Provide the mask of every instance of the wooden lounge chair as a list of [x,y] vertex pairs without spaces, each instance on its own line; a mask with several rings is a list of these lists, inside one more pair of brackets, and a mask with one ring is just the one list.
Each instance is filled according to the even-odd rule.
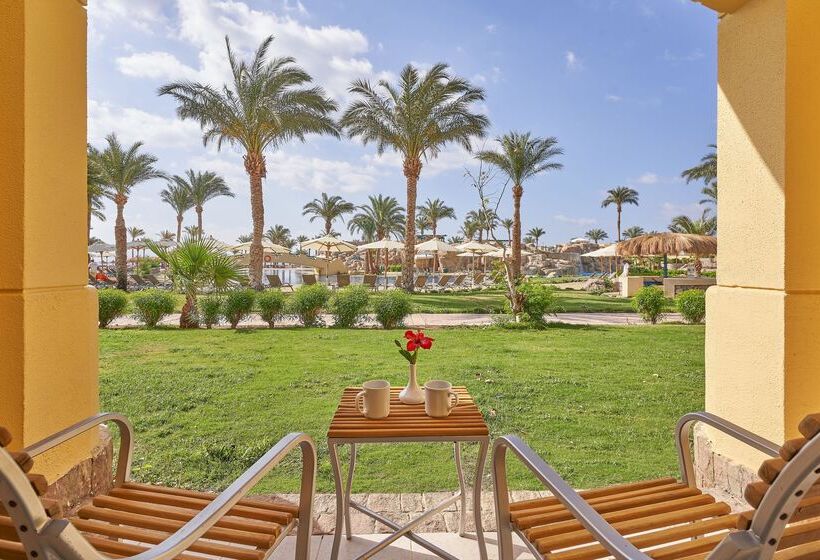
[[168,288],[172,286],[172,282],[167,278],[163,281],[159,280],[159,278],[152,274],[146,274],[144,278],[149,282],[155,286],[155,287]]
[[363,277],[363,285],[368,288],[372,290],[377,290],[377,276],[370,274],[365,274]]
[[393,289],[403,289],[402,276],[397,276],[392,286]]
[[268,281],[270,288],[276,288],[280,289],[289,288],[292,292],[294,288],[290,283],[283,283],[280,278],[277,274],[267,274],[266,277]]
[[414,285],[414,289],[419,290],[424,290],[427,284],[428,278],[426,275],[418,275],[415,279]]
[[314,285],[317,283],[317,279],[315,274],[303,274],[302,277],[302,283],[305,285]]
[[331,287],[337,288],[341,288],[346,287],[350,285],[350,275],[347,273],[338,273],[336,276],[336,283]]
[[435,282],[429,287],[428,291],[444,291],[451,281],[453,277],[449,275],[442,274],[439,278],[437,282]]
[[[316,462],[316,447],[308,435],[293,432],[282,439],[222,493],[216,494],[131,482],[132,429],[127,419],[119,414],[99,414],[18,452],[9,452],[10,433],[0,427],[0,558],[7,560],[53,559],[68,560],[103,560],[110,557],[133,557],[148,560],[223,558],[239,560],[265,560],[290,531],[297,527],[296,559],[309,559]],[[46,492],[48,486],[44,477],[30,473],[39,455],[80,434],[96,428],[105,421],[118,424],[121,436],[114,489],[95,496],[91,502],[66,519],[61,518],[59,505],[52,500],[37,498]],[[242,498],[295,447],[301,448],[302,467],[299,505]]]
[[[615,557],[621,560],[807,560],[820,558],[820,484],[815,484],[820,474],[820,413],[806,417],[798,428],[803,437],[786,442],[782,447],[714,415],[702,412],[685,415],[677,424],[677,441],[681,479],[663,478],[576,492],[543,460],[519,438],[507,435],[495,441],[493,456],[493,468],[500,560],[513,559],[512,531],[518,533],[536,557],[548,560],[592,560]],[[729,505],[716,500],[696,487],[690,448],[691,429],[695,423],[703,423],[773,457],[763,463],[758,472],[760,480],[746,486],[744,496],[752,509],[734,514]],[[510,503],[507,489],[505,455],[508,450],[513,452],[555,496]]]
[[465,280],[466,280],[467,276],[466,274],[461,274],[456,276],[452,283],[446,288],[452,291],[461,289]]
[[130,274],[129,279],[136,285],[138,289],[143,289],[153,287],[141,277],[135,274]]

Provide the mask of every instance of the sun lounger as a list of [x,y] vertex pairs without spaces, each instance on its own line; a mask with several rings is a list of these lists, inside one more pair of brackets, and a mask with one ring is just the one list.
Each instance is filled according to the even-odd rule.
[[428,291],[436,292],[445,290],[452,280],[453,276],[443,274],[439,277],[438,281],[433,283],[428,289]]
[[[19,452],[9,452],[10,433],[0,426],[0,559],[15,560],[58,558],[62,560],[102,560],[109,557],[130,557],[138,555],[146,560],[231,558],[238,560],[263,560],[298,526],[294,556],[300,560],[309,559],[316,466],[316,446],[307,434],[292,433],[284,437],[223,492],[218,494],[133,482],[130,478],[133,439],[131,424],[119,414],[101,414],[74,425]],[[43,475],[31,474],[41,454],[106,422],[116,423],[120,431],[119,456],[113,490],[96,494],[92,501],[62,520],[59,503],[41,497],[48,491],[48,483]],[[279,501],[263,501],[244,497],[267,473],[297,447],[301,449],[302,461],[301,485],[298,505]]]
[[305,285],[314,285],[317,283],[317,279],[315,274],[303,274],[302,277],[302,283]]
[[128,279],[136,285],[138,289],[143,289],[147,288],[152,287],[151,285],[139,276],[135,274],[130,274]]
[[349,274],[345,273],[338,273],[336,276],[336,283],[330,286],[336,288],[342,288],[350,285],[350,278]]
[[427,284],[428,280],[428,276],[424,275],[419,275],[415,278],[414,285],[414,290],[424,290]]
[[370,274],[366,274],[363,276],[363,280],[362,284],[366,287],[372,290],[377,290],[377,276]]
[[460,290],[467,276],[466,274],[461,274],[456,276],[452,283],[447,287],[448,290],[453,291]]
[[289,288],[292,292],[294,288],[290,283],[283,283],[280,278],[277,274],[267,274],[266,277],[268,281],[270,288],[275,288],[280,289]]
[[[820,474],[820,414],[809,415],[799,425],[801,436],[780,446],[707,412],[684,415],[678,423],[676,433],[681,479],[662,478],[576,492],[555,471],[517,436],[505,436],[495,441],[493,455],[493,471],[500,560],[514,559],[512,532],[518,533],[536,558],[555,560],[594,560],[613,557],[625,560],[674,559],[697,560],[806,560],[820,558],[820,487],[816,483]],[[745,486],[744,496],[751,508],[735,514],[731,507],[697,488],[690,450],[690,432],[695,423],[702,423],[772,457],[764,462],[758,472],[760,479]],[[509,450],[553,493],[551,497],[509,502],[505,457]]]
[[158,277],[152,274],[148,274],[143,278],[151,283],[156,287],[168,288],[172,286],[172,282],[167,277],[164,281],[160,281]]

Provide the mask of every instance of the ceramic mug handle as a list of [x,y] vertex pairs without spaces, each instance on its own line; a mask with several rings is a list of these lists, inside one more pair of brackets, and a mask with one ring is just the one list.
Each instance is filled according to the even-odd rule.
[[363,404],[363,399],[365,395],[365,391],[361,391],[356,395],[354,403],[355,407],[360,413],[364,415],[366,414],[364,409],[363,409],[361,405]]
[[[459,403],[459,399],[458,394],[452,391],[448,391],[448,410],[451,410],[456,407]],[[450,398],[454,396],[454,402],[450,403],[452,399]]]

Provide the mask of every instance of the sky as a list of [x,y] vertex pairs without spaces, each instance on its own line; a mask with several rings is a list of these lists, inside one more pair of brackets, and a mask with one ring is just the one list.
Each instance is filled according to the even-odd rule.
[[[469,0],[380,0],[89,0],[88,142],[102,148],[105,135],[115,131],[123,142],[144,141],[144,149],[158,157],[158,168],[172,175],[191,169],[221,173],[237,196],[207,202],[204,212],[204,232],[229,243],[251,230],[248,180],[239,148],[203,146],[199,124],[177,119],[173,99],[156,95],[160,85],[183,78],[222,85],[228,73],[224,37],[244,56],[249,56],[266,36],[273,35],[272,56],[293,56],[343,109],[351,101],[347,88],[353,79],[393,80],[408,62],[423,68],[440,61],[449,64],[454,73],[485,89],[486,101],[474,108],[486,114],[491,124],[487,137],[474,141],[474,149],[492,149],[498,136],[512,130],[558,138],[563,168],[526,181],[521,214],[524,231],[537,226],[547,231],[540,243],[560,243],[598,227],[616,238],[615,208],[600,208],[607,189],[626,185],[639,191],[641,205],[625,207],[622,226],[665,230],[674,215],[700,216],[700,185],[685,184],[679,173],[697,163],[716,139],[716,15],[690,0],[508,0],[504,2]],[[397,153],[378,155],[372,145],[364,146],[356,139],[311,136],[266,154],[268,174],[264,183],[265,227],[282,223],[296,235],[318,236],[323,225],[300,215],[304,204],[326,192],[361,205],[373,194],[393,195],[405,205],[405,182]],[[458,219],[442,222],[438,232],[450,235],[458,233],[465,213],[480,206],[478,195],[464,176],[478,167],[473,155],[454,145],[425,163],[419,183],[419,202],[438,197],[455,208]],[[142,227],[151,238],[164,229],[175,231],[175,213],[158,198],[166,182],[157,180],[136,185],[125,209],[126,225]],[[108,202],[105,223],[94,220],[92,234],[112,243],[114,207]],[[500,196],[499,216],[512,217],[510,188]],[[499,175],[488,190],[501,194],[506,182]],[[185,217],[185,226],[196,222],[192,210]],[[350,238],[344,223],[334,227]]]

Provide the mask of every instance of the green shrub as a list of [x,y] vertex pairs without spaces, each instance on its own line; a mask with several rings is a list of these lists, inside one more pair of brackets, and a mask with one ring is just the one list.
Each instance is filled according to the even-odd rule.
[[524,317],[527,322],[536,325],[545,325],[544,315],[553,315],[560,310],[555,292],[555,288],[538,282],[525,282],[519,286],[518,291],[524,295],[523,306]]
[[365,287],[360,285],[352,286],[354,285],[337,290],[330,301],[329,310],[334,318],[335,326],[345,328],[350,328],[355,326],[360,323],[369,303],[369,290]]
[[237,289],[227,292],[223,299],[222,314],[229,323],[232,328],[237,328],[238,323],[244,320],[250,315],[253,310],[256,294],[255,290],[249,289]]
[[147,257],[140,259],[137,268],[139,276],[144,276],[151,273],[155,270],[159,268],[162,261],[156,257]]
[[206,328],[210,329],[214,325],[218,324],[222,316],[223,301],[221,297],[214,295],[210,295],[198,299],[198,310],[201,323],[205,325]]
[[281,319],[285,308],[285,296],[279,289],[271,289],[257,294],[257,304],[262,319],[272,328],[277,320]]
[[678,311],[687,323],[702,323],[706,314],[706,295],[704,290],[695,289],[691,289],[681,292],[676,299],[676,306]]
[[374,312],[377,320],[385,329],[390,329],[395,328],[403,324],[404,318],[412,312],[412,305],[410,297],[407,293],[402,290],[390,290],[375,298],[373,305]]
[[304,285],[295,290],[288,302],[287,309],[289,313],[295,315],[305,327],[316,326],[320,323],[319,314],[327,303],[330,297],[330,291],[324,284],[316,284],[312,285]]
[[666,304],[666,300],[662,288],[655,286],[647,286],[640,289],[635,295],[632,302],[633,307],[641,316],[645,320],[655,324],[659,319],[663,317],[663,311]]
[[123,291],[111,288],[98,289],[99,315],[99,327],[106,327],[115,319],[125,314],[128,308],[129,302],[127,294]]
[[146,327],[153,328],[167,315],[174,312],[175,306],[175,299],[171,293],[158,289],[147,289],[134,294],[133,299],[135,309],[134,314],[135,318],[144,323]]

